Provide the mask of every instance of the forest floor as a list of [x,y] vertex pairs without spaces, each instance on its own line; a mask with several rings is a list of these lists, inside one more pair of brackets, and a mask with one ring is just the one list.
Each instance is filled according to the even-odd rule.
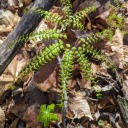
[[[102,40],[97,46],[97,44],[93,46],[101,50],[101,52],[113,62],[117,70],[112,70],[104,63],[99,62],[96,60],[90,60],[90,62],[93,74],[97,75],[98,83],[94,86],[92,86],[91,80],[87,80],[82,76],[81,71],[78,64],[74,64],[74,69],[72,77],[70,80],[70,84],[68,88],[68,108],[66,114],[66,122],[67,128],[128,128],[128,35],[123,35],[121,27],[116,26],[115,34],[113,36],[111,40]],[[30,74],[24,82],[23,86],[13,91],[13,96],[10,98],[12,87],[11,89],[9,85],[15,80],[19,73],[25,65],[43,49],[45,48],[45,41],[39,40],[35,42],[31,40],[26,44],[24,46],[18,54],[14,58],[2,75],[0,77],[0,128],[42,128],[44,124],[37,120],[37,116],[39,115],[40,105],[46,104],[48,105],[53,103],[57,105],[59,97],[57,94],[61,91],[57,84],[59,79],[58,76],[59,68],[57,59],[54,59],[43,68],[40,68],[37,72]],[[73,6],[73,12],[79,11],[89,6],[98,6],[99,10],[95,13],[95,12],[90,15],[83,21],[86,28],[86,30],[73,30],[67,27],[66,33],[70,38],[68,41],[72,43],[78,37],[87,37],[88,35],[93,33],[97,30],[101,31],[107,28],[115,23],[114,19],[109,19],[107,22],[107,19],[111,13],[110,9],[106,7],[107,0],[103,3],[99,0],[100,1],[92,0],[75,0],[71,2]],[[18,1],[12,0],[10,4],[5,1],[2,1],[0,6],[0,44],[2,44],[8,35],[10,33],[11,33],[20,20],[24,12],[24,8],[32,2],[31,0],[28,2],[27,0],[17,4]],[[124,3],[123,7],[122,7],[118,13],[124,18],[125,25],[126,26],[122,28],[127,31],[128,29],[128,3]],[[51,128],[57,128],[61,127],[62,120],[61,113],[61,108],[57,108],[55,112],[58,117],[58,122],[52,121],[48,127]],[[42,20],[38,27],[37,27],[35,31],[43,30],[47,30],[49,28],[53,28],[54,24],[47,20]],[[51,12],[58,13],[60,12],[60,3],[56,2],[50,10]]]

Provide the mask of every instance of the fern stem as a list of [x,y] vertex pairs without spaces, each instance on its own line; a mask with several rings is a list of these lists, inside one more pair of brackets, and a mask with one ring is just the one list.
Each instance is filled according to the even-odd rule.
[[62,92],[61,96],[62,100],[61,98],[61,103],[59,103],[63,106],[62,111],[62,124],[64,128],[66,128],[66,124],[65,117],[66,119],[65,115],[66,117],[66,112],[68,104],[68,100],[67,89],[67,85],[69,84],[69,80],[71,76],[71,72],[73,71],[73,66],[74,52],[75,48],[74,47],[71,49],[70,50],[70,46],[69,44],[65,45],[67,46],[63,55],[62,61],[61,61],[60,65],[61,71],[60,69],[61,83]]
[[68,102],[68,100],[67,102],[68,98],[66,88],[66,83],[64,82],[63,86],[62,84],[63,88],[62,86],[63,90],[62,88],[63,94],[63,99],[64,99],[63,103],[64,105],[62,111],[62,127],[65,128],[66,128],[66,112],[67,108],[68,104],[67,106]]

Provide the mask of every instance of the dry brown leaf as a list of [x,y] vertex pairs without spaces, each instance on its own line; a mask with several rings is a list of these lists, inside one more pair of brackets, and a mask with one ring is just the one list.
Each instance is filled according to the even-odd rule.
[[22,54],[18,54],[9,65],[7,69],[7,73],[8,71],[13,77],[14,78],[15,78],[26,64],[28,60],[28,58],[24,58],[23,56],[23,52]]
[[36,87],[40,89],[40,90],[44,92],[44,91],[48,91],[54,88],[56,88],[56,71],[54,71],[43,83],[42,83],[37,84],[36,82]]
[[91,25],[90,22],[87,24],[87,27],[90,31],[91,29],[90,30],[91,26],[94,28],[102,29],[107,28],[108,28],[108,25],[105,20],[106,20],[106,19],[110,14],[112,10],[113,9],[108,9],[108,10],[97,16],[93,19],[91,21]]
[[86,99],[82,93],[81,92],[77,92],[73,97],[69,97],[69,98],[68,102],[69,100],[68,107],[68,113],[71,113],[72,112],[74,116],[74,118],[76,118],[81,119],[79,118],[86,116],[84,117],[88,117],[93,120],[90,109],[89,105]]
[[83,77],[82,80],[81,80],[83,84],[82,83],[83,87],[84,88],[91,89],[91,80],[86,80],[86,82],[84,84],[85,79]]
[[93,63],[91,63],[92,73],[95,74],[99,71],[100,67],[100,66]]
[[119,27],[116,31],[114,36],[112,40],[111,48],[115,55],[118,59],[120,62],[120,63],[119,67],[122,68],[123,68],[124,57],[123,44],[123,35],[121,31],[120,32]]
[[93,124],[89,127],[92,128],[100,128],[94,124]]
[[128,46],[124,45],[124,63],[128,68]]
[[11,76],[13,75],[3,73],[0,77],[0,87],[2,84],[3,86],[5,82],[6,84],[11,82],[15,79]]
[[102,63],[100,66],[100,68],[97,73],[98,74],[100,74],[107,77],[112,77],[108,74],[107,70],[108,66],[107,67],[106,63]]
[[[44,21],[43,19],[35,30],[35,32],[44,31],[42,30],[47,30],[48,29],[48,25],[46,25],[46,23]],[[36,42],[34,39],[34,41],[30,39],[30,43],[32,43],[32,46],[30,47],[35,47],[37,43],[38,45],[40,41],[41,43],[42,40],[41,39],[37,37]]]
[[35,103],[35,104],[29,107],[26,112],[24,116],[24,119],[26,123],[26,128],[38,128],[36,127],[41,128],[42,128],[42,125],[38,123],[37,118],[37,117],[39,113],[39,108],[38,110],[39,106],[39,105]]
[[4,128],[5,122],[6,119],[5,114],[1,107],[0,108],[0,128]]
[[32,1],[33,0],[22,0],[22,1],[25,6],[29,5]]
[[81,78],[83,79],[77,79],[77,83],[79,84],[80,88],[86,88],[91,89],[91,80],[88,80],[83,77]]
[[128,69],[124,72],[123,84],[122,91],[124,96],[128,101]]
[[125,2],[124,4],[124,8],[125,6],[127,8],[127,12],[128,12],[128,2]]
[[0,98],[4,93],[5,92],[10,89],[10,84],[14,79],[11,75],[7,74],[9,75],[2,74],[0,77],[0,91],[1,89],[0,94]]
[[103,121],[103,127],[106,128],[113,128],[111,124],[110,125],[107,121]]
[[99,109],[103,109],[105,106],[109,101],[105,98],[106,99],[99,100],[98,103],[98,107]]
[[73,3],[73,11],[76,11],[77,7],[78,9],[79,4],[79,0],[74,0]]
[[104,20],[106,20],[110,14],[112,10],[111,8],[109,9],[96,17],[96,18],[100,18]]
[[115,105],[115,103],[112,96],[107,96],[107,97],[111,104]]
[[17,56],[16,56],[9,65],[7,69],[7,70],[13,77],[14,79],[16,76],[16,72],[18,61],[17,60]]
[[14,6],[12,7],[18,6],[19,0],[8,0],[9,7],[10,6]]
[[20,120],[19,118],[15,118],[15,120],[10,124],[9,128],[16,128]]
[[[91,31],[92,29],[92,25],[90,21],[88,24],[87,22],[86,28]],[[94,26],[93,24],[93,28],[96,28],[95,24]]]
[[1,14],[2,16],[0,22],[1,26],[0,24],[0,30],[7,29],[11,29],[19,22],[20,18],[21,17],[18,17],[17,13],[12,13],[11,11],[7,10],[1,9]]
[[92,26],[93,28],[97,28],[102,30],[107,28],[108,26],[108,25],[105,20],[104,20],[100,18],[94,18],[92,21]]
[[105,97],[105,98],[98,101],[98,107],[99,109],[103,109],[104,107],[104,109],[111,106],[113,107],[115,104],[112,97],[110,96],[109,96]]
[[[107,51],[106,52],[105,54],[108,56],[112,56],[116,57],[115,60],[115,61],[117,64],[119,63],[119,68],[123,68],[124,62],[124,54],[123,39],[123,35],[119,28],[115,31],[115,34],[112,39],[112,42],[107,42],[105,47]],[[118,59],[118,62],[116,62],[117,61]]]
[[[28,58],[25,56],[24,58],[22,54],[18,54],[17,57],[17,61],[18,61],[17,65],[16,69],[17,67],[16,71],[16,75],[17,77],[19,73],[22,69],[28,62]],[[21,55],[21,60],[20,58]]]

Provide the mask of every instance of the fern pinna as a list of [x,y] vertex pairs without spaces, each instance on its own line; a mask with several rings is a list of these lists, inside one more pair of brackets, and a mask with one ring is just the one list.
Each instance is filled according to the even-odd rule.
[[66,33],[66,28],[68,27],[77,29],[81,30],[85,29],[84,25],[82,23],[82,19],[86,17],[87,15],[96,10],[96,7],[89,7],[84,9],[84,10],[77,12],[74,14],[72,10],[72,5],[70,1],[71,0],[61,0],[62,6],[62,11],[64,11],[64,15],[62,16],[56,13],[54,14],[50,12],[43,10],[37,9],[33,10],[40,15],[39,16],[45,15],[44,19],[48,19],[52,22],[56,24],[54,29],[50,29],[45,31],[35,32],[30,33],[30,35],[22,36],[18,39],[19,44],[21,40],[26,42],[31,39],[32,40],[36,41],[38,38],[42,40],[45,39],[45,40],[50,39],[54,40],[54,43],[47,47],[34,59],[27,65],[29,66],[24,67],[20,74],[18,75],[17,79],[12,85],[19,81],[20,80],[27,74],[34,71],[39,71],[40,67],[46,64],[51,60],[56,57],[59,56],[59,53],[63,53],[61,60],[61,62],[59,59],[60,67],[60,87],[62,92],[61,95],[60,104],[59,104],[62,108],[63,115],[64,119],[63,122],[63,126],[66,127],[65,120],[65,115],[68,104],[68,93],[67,86],[70,85],[70,80],[72,76],[73,69],[74,63],[79,63],[80,67],[82,73],[85,78],[92,81],[92,84],[95,84],[95,77],[92,72],[91,65],[89,62],[90,61],[88,55],[92,57],[97,59],[102,62],[106,62],[109,66],[113,65],[112,63],[108,63],[110,61],[103,55],[102,55],[101,51],[97,49],[93,46],[93,43],[97,43],[101,40],[106,39],[111,39],[114,33],[113,29],[111,30],[110,28],[102,31],[103,32],[98,32],[89,36],[85,38],[78,38],[76,39],[80,42],[77,46],[76,43],[72,44],[69,42]]

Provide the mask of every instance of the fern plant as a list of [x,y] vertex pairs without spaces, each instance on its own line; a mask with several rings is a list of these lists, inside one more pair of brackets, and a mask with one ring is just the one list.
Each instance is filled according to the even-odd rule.
[[[36,41],[37,37],[38,38],[42,40],[46,40],[50,39],[54,40],[54,43],[47,47],[34,59],[25,67],[22,70],[19,74],[16,80],[12,84],[11,82],[12,87],[14,85],[23,79],[25,75],[34,71],[38,71],[39,70],[41,66],[45,65],[54,58],[58,56],[60,59],[59,53],[63,53],[63,57],[59,60],[60,66],[60,87],[62,91],[61,96],[59,107],[60,105],[62,108],[63,119],[62,123],[64,128],[66,127],[65,120],[65,116],[68,103],[68,92],[67,88],[70,84],[70,80],[72,76],[73,68],[74,63],[78,63],[80,66],[81,71],[83,75],[87,80],[91,80],[93,85],[96,85],[94,73],[93,75],[90,62],[88,55],[102,62],[106,62],[109,66],[109,67],[113,67],[114,66],[112,62],[102,54],[100,50],[96,49],[93,45],[93,43],[97,43],[101,40],[106,39],[110,40],[114,34],[114,29],[109,29],[111,28],[101,31],[103,32],[98,32],[89,36],[85,38],[81,38],[81,37],[77,39],[78,45],[75,44],[77,43],[71,44],[69,43],[66,33],[66,28],[68,27],[77,29],[81,30],[85,29],[84,25],[82,23],[82,19],[86,17],[87,15],[96,10],[96,7],[90,7],[86,8],[83,10],[74,14],[73,15],[72,6],[70,0],[61,0],[62,6],[62,11],[64,11],[64,16],[60,16],[60,15],[56,13],[54,14],[50,12],[43,10],[37,9],[33,10],[39,14],[39,16],[45,15],[44,19],[48,19],[52,22],[57,24],[56,25],[54,29],[50,29],[45,31],[36,32],[36,33],[33,32],[28,35],[25,35],[18,38],[19,45],[21,41],[27,42],[30,39]],[[118,25],[121,25],[122,19],[118,18],[113,13],[112,17],[108,17],[108,21],[112,18],[116,19]],[[9,44],[11,45],[8,47],[12,47],[15,42],[15,41]],[[39,118],[39,120],[44,120],[45,122],[45,116],[42,117],[44,118]],[[50,121],[47,121],[46,127]],[[67,40],[67,43],[63,43],[66,42],[63,40]],[[45,107],[46,110],[46,104],[44,107]]]

